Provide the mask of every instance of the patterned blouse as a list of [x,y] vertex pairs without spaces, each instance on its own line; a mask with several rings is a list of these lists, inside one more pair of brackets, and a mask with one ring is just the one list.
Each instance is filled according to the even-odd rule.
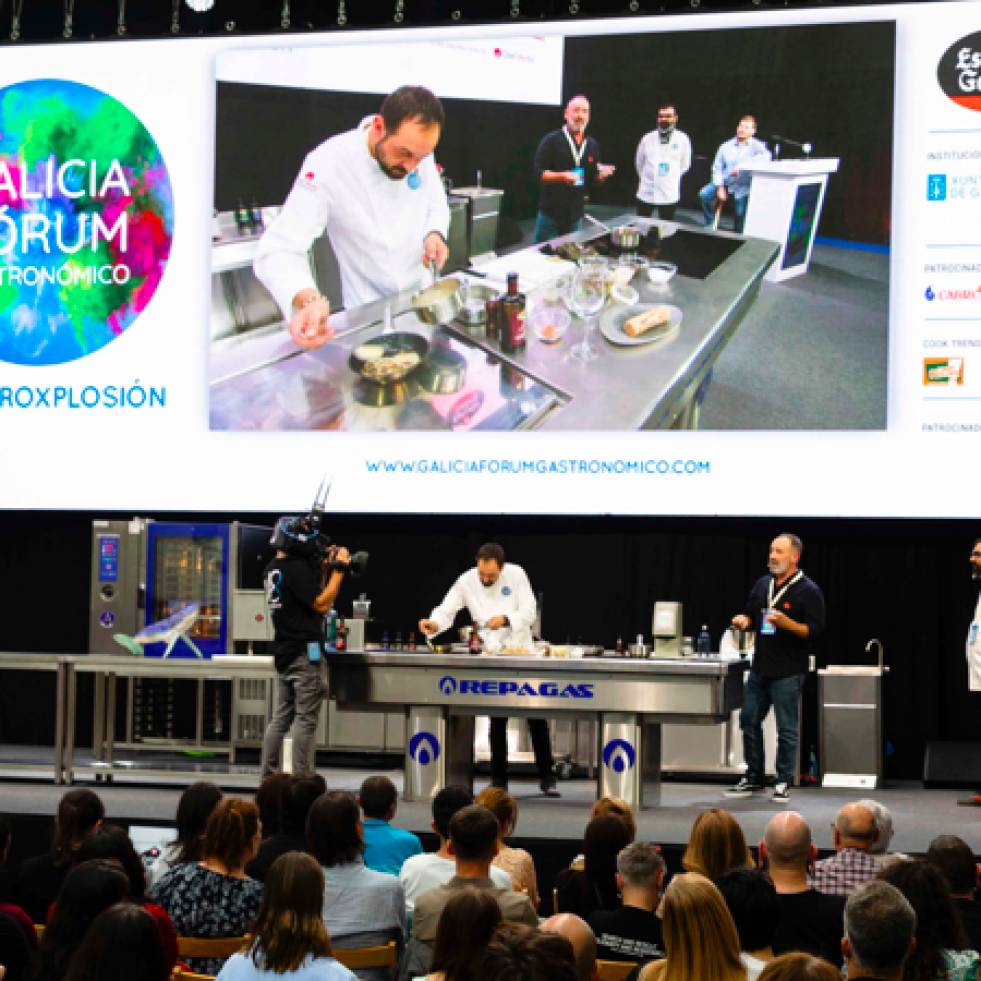
[[538,899],[536,873],[533,859],[529,852],[523,849],[510,847],[502,843],[499,853],[493,860],[492,864],[507,872],[511,877],[513,889],[527,894],[537,909]]
[[[206,868],[198,863],[186,863],[172,868],[152,889],[152,895],[169,914],[179,937],[214,938],[243,936],[250,932],[260,905],[263,887],[261,882],[224,875]],[[216,976],[226,961],[222,958],[190,958],[186,961],[193,972]]]

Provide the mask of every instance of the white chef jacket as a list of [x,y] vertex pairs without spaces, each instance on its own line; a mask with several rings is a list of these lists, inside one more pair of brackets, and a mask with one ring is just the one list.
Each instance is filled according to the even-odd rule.
[[486,587],[481,583],[478,570],[474,568],[461,575],[453,585],[440,605],[431,612],[430,619],[439,624],[439,633],[453,625],[456,614],[464,607],[468,609],[475,623],[484,623],[495,616],[508,616],[509,625],[495,630],[483,629],[479,631],[486,648],[495,649],[505,646],[523,647],[530,650],[533,641],[531,628],[537,614],[537,604],[527,575],[521,567],[506,562],[494,586]]
[[966,643],[966,656],[968,664],[969,678],[969,690],[974,691],[981,691],[981,594],[979,598],[973,620],[969,628]]
[[254,266],[256,275],[271,293],[288,321],[292,316],[292,300],[301,290],[315,288],[307,255],[314,241],[326,230],[340,267],[344,307],[352,308],[404,290],[419,288],[428,277],[423,262],[424,238],[434,230],[447,239],[450,217],[446,196],[432,156],[425,158],[416,170],[421,183],[415,189],[408,178],[394,180],[385,175],[367,147],[368,131],[374,117],[368,117],[355,129],[327,140],[308,155],[281,212],[261,238]]
[[692,149],[689,136],[676,128],[667,143],[662,143],[659,131],[655,130],[645,135],[640,141],[636,156],[636,168],[640,180],[637,195],[638,199],[649,204],[675,204],[679,201],[681,178],[690,168],[692,160]]

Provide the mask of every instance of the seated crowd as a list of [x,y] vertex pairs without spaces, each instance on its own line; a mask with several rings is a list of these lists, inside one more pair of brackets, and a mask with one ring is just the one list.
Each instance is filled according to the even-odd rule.
[[[583,838],[583,854],[557,877],[550,918],[539,920],[538,879],[531,854],[504,842],[515,830],[519,810],[513,796],[495,787],[475,799],[462,787],[447,787],[432,799],[432,826],[440,847],[426,854],[418,837],[396,827],[397,789],[387,777],[369,777],[357,794],[328,790],[322,778],[278,775],[263,782],[253,802],[229,796],[207,782],[188,787],[178,805],[176,838],[147,870],[125,829],[104,822],[103,802],[91,790],[71,790],[60,801],[51,851],[21,862],[9,904],[0,904],[0,981],[164,981],[190,971],[228,981],[374,981],[598,981],[602,971],[639,981],[981,981],[981,907],[974,895],[980,873],[969,845],[952,835],[938,836],[921,859],[890,851],[892,824],[888,811],[872,800],[848,804],[836,815],[833,855],[819,862],[809,826],[800,813],[782,812],[769,821],[755,857],[736,818],[724,809],[707,810],[695,820],[679,873],[670,878],[658,846],[637,839],[636,818],[624,802],[610,797],[596,802]],[[389,967],[356,961],[363,948],[390,949]],[[0,867],[11,850],[11,823],[0,817]],[[232,939],[222,951],[193,949],[192,940]]]

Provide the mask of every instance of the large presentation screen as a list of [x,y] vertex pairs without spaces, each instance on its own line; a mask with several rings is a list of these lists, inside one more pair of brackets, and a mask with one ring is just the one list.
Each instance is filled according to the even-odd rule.
[[937,4],[762,13],[520,25],[76,45],[5,50],[0,75],[0,507],[128,510],[279,510],[304,504],[325,473],[334,475],[330,507],[349,511],[892,516],[977,515],[971,449],[981,425],[977,227],[981,204],[981,43],[970,4]]

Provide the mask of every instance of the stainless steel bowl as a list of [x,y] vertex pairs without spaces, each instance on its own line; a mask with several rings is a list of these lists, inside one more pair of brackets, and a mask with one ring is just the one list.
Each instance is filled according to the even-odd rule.
[[640,242],[640,234],[639,230],[631,226],[617,226],[611,230],[611,243],[616,248],[624,250],[636,250]]
[[651,646],[646,644],[631,644],[628,649],[630,658],[641,659],[645,659],[650,658]]
[[486,286],[470,283],[468,287],[468,299],[461,304],[461,308],[457,318],[462,323],[472,326],[485,324],[487,320],[485,304],[487,300],[499,295],[499,290]]

